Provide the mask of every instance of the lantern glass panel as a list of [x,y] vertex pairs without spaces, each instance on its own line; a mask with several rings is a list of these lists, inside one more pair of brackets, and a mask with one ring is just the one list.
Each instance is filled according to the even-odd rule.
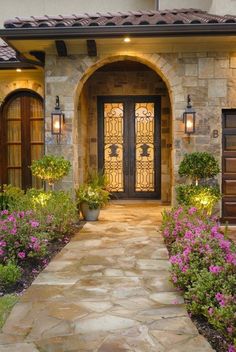
[[185,114],[185,133],[192,134],[190,133],[194,133],[195,125],[195,114],[193,113],[188,112],[186,113]]
[[61,134],[62,116],[61,114],[52,114],[52,134],[59,135]]

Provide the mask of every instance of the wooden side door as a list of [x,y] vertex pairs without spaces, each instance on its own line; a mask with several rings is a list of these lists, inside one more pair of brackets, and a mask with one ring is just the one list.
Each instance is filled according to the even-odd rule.
[[236,109],[232,109],[228,110],[223,110],[222,133],[222,190],[223,194],[222,203],[222,215],[223,221],[227,221],[230,223],[236,223]]
[[32,187],[40,187],[42,186],[41,182],[32,177],[29,166],[31,165],[32,160],[36,160],[43,156],[44,152],[44,128],[43,105],[42,98],[36,94],[26,91],[22,91],[12,95],[11,95],[1,109],[0,120],[1,136],[0,181],[1,184],[10,184],[25,189]]

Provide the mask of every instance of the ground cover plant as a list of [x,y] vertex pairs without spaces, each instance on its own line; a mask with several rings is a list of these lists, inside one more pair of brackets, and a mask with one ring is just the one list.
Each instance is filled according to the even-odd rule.
[[[183,291],[189,312],[195,316],[205,317],[211,326],[221,333],[228,345],[228,351],[232,352],[236,351],[236,245],[228,239],[226,234],[223,234],[220,229],[220,225],[215,217],[207,217],[205,213],[193,207],[188,208],[180,207],[163,213],[163,219],[162,232],[170,253],[170,261],[172,265],[171,272],[171,277],[173,282],[179,289]],[[219,351],[226,350],[226,348]]]

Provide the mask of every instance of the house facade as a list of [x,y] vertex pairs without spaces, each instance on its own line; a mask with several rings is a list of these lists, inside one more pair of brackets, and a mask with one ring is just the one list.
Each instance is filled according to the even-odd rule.
[[[84,181],[89,170],[103,169],[109,181],[110,191],[118,198],[158,199],[165,203],[174,203],[176,184],[183,181],[179,179],[178,168],[184,154],[195,151],[208,151],[216,157],[222,166],[222,173],[218,180],[224,195],[221,210],[222,217],[233,222],[236,217],[236,15],[213,15],[201,10],[186,9],[174,10],[156,10],[126,11],[66,16],[53,16],[17,18],[5,22],[5,29],[0,31],[0,36],[7,44],[2,44],[0,52],[1,148],[1,183],[10,183],[26,188],[30,186],[41,186],[32,178],[28,166],[34,160],[45,154],[62,155],[71,161],[73,167],[69,176],[59,185],[65,189],[74,188]],[[186,135],[183,120],[188,95],[196,112],[195,133]],[[52,116],[59,96],[60,108],[65,117],[61,136],[52,135]]]

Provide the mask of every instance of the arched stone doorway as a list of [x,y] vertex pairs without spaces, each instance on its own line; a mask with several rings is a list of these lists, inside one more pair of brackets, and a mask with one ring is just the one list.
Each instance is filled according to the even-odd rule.
[[[86,177],[88,170],[104,169],[109,179],[111,191],[118,197],[120,188],[120,196],[126,198],[149,198],[160,199],[164,202],[171,202],[172,165],[171,158],[172,143],[171,106],[168,89],[162,78],[148,66],[135,60],[122,58],[101,66],[93,72],[83,85],[79,95],[77,127],[78,149],[78,172],[81,183]],[[103,139],[107,139],[104,123],[104,106],[117,112],[117,108],[122,110],[122,124],[123,131],[110,132],[114,143],[106,144]],[[109,149],[110,158],[120,155],[118,159],[120,166],[116,168],[121,177],[115,177],[117,183],[117,190],[115,190],[114,177],[108,173],[115,172],[115,168],[108,170],[109,160],[104,160],[109,157],[105,148]],[[146,125],[142,123],[137,127],[138,121],[135,117],[139,108],[145,109],[149,115],[153,117],[153,123],[146,119]],[[142,143],[135,143],[139,137],[135,134],[139,128],[147,130],[152,130],[153,136],[144,136]],[[120,146],[116,144],[114,138],[116,134],[120,142]],[[124,189],[128,182],[130,189],[125,194]],[[142,178],[143,185],[137,185],[138,181]],[[138,160],[138,156],[143,155],[143,160]],[[127,166],[127,162],[134,167],[132,172],[132,167]],[[135,195],[131,189],[136,190]]]

